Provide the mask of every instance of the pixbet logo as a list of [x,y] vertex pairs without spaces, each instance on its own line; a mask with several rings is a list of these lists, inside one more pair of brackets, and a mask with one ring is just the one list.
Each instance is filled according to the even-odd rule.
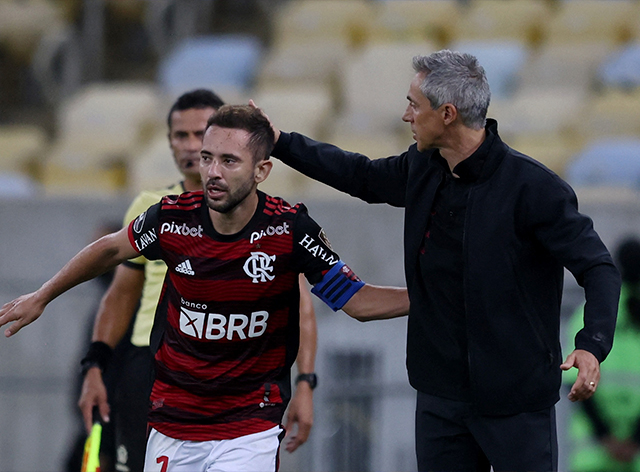
[[252,278],[252,282],[255,283],[264,282],[273,280],[276,277],[270,273],[273,272],[272,262],[276,259],[276,255],[270,256],[263,252],[252,252],[250,257],[246,261],[243,267],[244,270],[247,275]]
[[289,234],[289,226],[286,222],[281,225],[275,226],[268,226],[267,228],[260,231],[254,231],[251,235],[250,240],[250,244],[260,239],[265,236],[281,235],[285,234]]
[[203,229],[199,224],[197,228],[187,226],[185,222],[181,225],[178,225],[173,222],[166,222],[161,225],[160,234],[167,232],[184,236],[199,237],[201,238]]
[[265,333],[267,326],[267,321],[269,317],[269,313],[265,311],[260,311],[252,312],[250,316],[242,314],[230,314],[228,317],[221,314],[200,312],[191,310],[181,307],[180,316],[180,330],[188,336],[199,339],[210,340],[219,340],[225,338],[231,341],[235,339],[240,340],[258,337]]

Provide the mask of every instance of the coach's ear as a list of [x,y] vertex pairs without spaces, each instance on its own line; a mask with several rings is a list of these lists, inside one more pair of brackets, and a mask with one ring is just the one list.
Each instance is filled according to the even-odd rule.
[[273,166],[273,162],[269,159],[265,159],[257,163],[254,169],[254,179],[257,185],[258,184],[264,181],[269,175]]

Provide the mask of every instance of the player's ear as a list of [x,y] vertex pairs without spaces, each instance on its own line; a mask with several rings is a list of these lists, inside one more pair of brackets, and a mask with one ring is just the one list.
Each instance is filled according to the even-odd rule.
[[265,159],[267,160],[262,160],[256,164],[254,171],[255,173],[255,182],[258,184],[264,181],[269,175],[273,166],[273,162],[269,159]]

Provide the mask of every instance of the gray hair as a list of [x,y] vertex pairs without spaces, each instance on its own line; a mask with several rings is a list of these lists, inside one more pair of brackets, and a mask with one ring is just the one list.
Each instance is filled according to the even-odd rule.
[[471,129],[480,129],[484,128],[491,95],[484,68],[480,65],[476,57],[470,54],[442,50],[427,56],[414,56],[413,61],[413,67],[416,73],[426,73],[425,77],[420,86],[421,91],[430,102],[434,110],[446,103],[450,103],[454,105],[463,124]]

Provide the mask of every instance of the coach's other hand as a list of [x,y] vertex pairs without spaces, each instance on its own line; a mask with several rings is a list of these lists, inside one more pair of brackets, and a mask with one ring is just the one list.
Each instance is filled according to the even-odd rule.
[[559,367],[563,370],[566,371],[573,367],[578,368],[578,375],[576,380],[572,387],[568,397],[572,402],[585,400],[589,398],[594,394],[600,379],[600,366],[599,362],[593,354],[585,350],[577,349],[568,355],[566,361]]

